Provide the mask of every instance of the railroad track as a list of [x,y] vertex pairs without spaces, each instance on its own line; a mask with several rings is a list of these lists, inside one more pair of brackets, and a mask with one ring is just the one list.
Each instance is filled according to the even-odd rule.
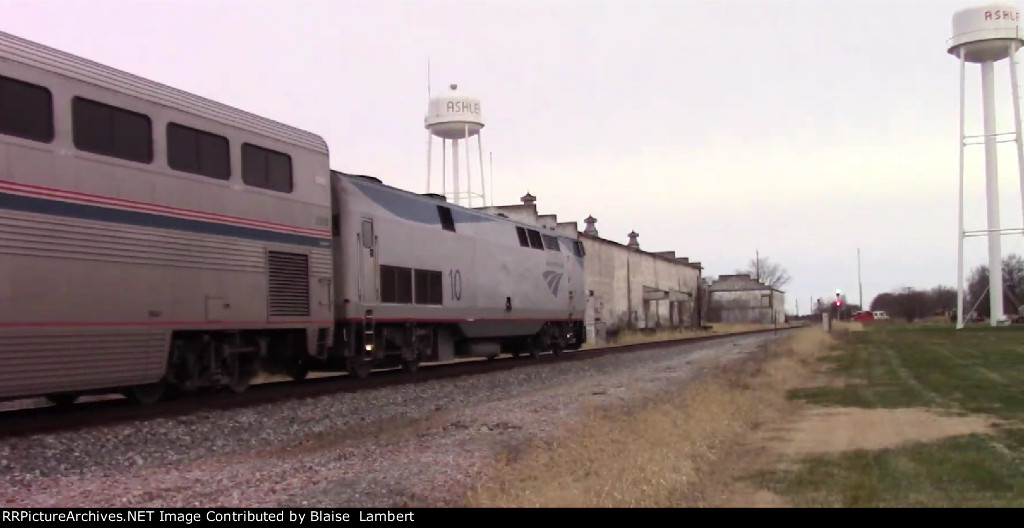
[[803,327],[799,325],[784,328],[747,331],[668,340],[608,346],[565,352],[558,356],[548,353],[535,358],[525,355],[498,359],[426,365],[411,373],[397,369],[376,371],[368,378],[358,379],[345,374],[307,379],[300,382],[290,381],[264,383],[251,386],[245,393],[236,394],[226,390],[198,392],[144,406],[136,404],[125,398],[82,402],[66,407],[46,406],[0,412],[0,439],[59,432],[119,423],[172,418],[204,411],[234,409],[292,400],[442,379],[481,374],[552,362],[577,361],[611,355],[672,346],[694,344],[776,332],[781,333]]

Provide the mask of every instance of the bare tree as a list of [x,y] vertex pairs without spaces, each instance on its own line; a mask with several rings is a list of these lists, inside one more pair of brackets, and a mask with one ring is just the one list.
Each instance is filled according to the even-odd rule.
[[[1002,264],[1004,309],[1005,313],[1017,313],[1019,307],[1024,299],[1024,259],[1017,255],[1011,254],[1003,259]],[[983,264],[973,269],[968,280],[964,310],[966,315],[972,307],[977,306],[975,314],[983,318],[988,318],[989,316],[988,267]]]
[[791,277],[786,269],[777,263],[771,262],[769,258],[765,257],[759,257],[761,258],[751,259],[746,270],[737,270],[736,274],[747,274],[754,278],[759,282],[775,288],[780,289],[791,281]]

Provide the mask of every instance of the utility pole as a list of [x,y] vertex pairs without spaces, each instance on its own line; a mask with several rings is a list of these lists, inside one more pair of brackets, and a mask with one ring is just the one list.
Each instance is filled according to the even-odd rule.
[[755,265],[756,275],[755,279],[757,282],[761,282],[760,269],[759,250],[755,250]]
[[862,285],[861,278],[861,267],[860,250],[858,246],[857,250],[858,268],[858,277],[859,299],[859,304],[862,310],[864,310],[863,297]]

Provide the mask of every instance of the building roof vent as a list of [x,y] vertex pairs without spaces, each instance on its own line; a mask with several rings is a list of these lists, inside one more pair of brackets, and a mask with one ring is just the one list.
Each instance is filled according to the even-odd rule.
[[632,248],[639,249],[639,244],[637,240],[639,235],[634,231],[631,231],[628,236],[630,240],[627,245],[627,246]]

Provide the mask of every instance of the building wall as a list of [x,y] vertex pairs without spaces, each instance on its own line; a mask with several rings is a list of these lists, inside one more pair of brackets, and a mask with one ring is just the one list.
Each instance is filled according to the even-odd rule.
[[[708,321],[714,323],[745,323],[764,324],[783,323],[785,319],[785,294],[776,290],[764,289],[752,289],[739,291],[711,291],[709,300]],[[773,299],[763,297],[771,291]],[[769,302],[773,304],[773,309]]]
[[[655,255],[599,238],[581,234],[580,238],[586,251],[585,270],[587,301],[586,320],[591,337],[600,342],[606,334],[629,329],[648,329],[689,327],[698,324],[694,300],[700,275],[699,269],[672,258]],[[690,294],[685,300],[644,300],[644,286],[667,291],[673,290]]]

